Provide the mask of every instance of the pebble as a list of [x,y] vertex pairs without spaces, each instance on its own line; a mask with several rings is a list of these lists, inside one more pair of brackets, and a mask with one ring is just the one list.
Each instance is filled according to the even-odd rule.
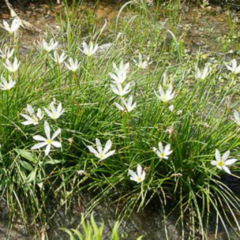
[[98,9],[96,13],[97,18],[100,19],[104,19],[108,18],[108,13],[103,10],[105,9]]
[[10,14],[4,13],[2,13],[1,16],[2,19],[9,19],[10,18]]
[[105,7],[103,10],[108,14],[112,12],[113,10],[113,8],[109,7]]
[[39,4],[40,8],[47,9],[51,8],[48,6],[50,5],[44,4],[40,4],[40,6]]
[[109,21],[115,19],[117,16],[117,12],[113,11],[115,12],[111,12],[108,16],[108,19]]

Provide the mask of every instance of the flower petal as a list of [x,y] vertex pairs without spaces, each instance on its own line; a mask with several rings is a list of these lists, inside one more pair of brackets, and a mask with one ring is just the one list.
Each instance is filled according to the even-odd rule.
[[231,174],[231,172],[228,167],[224,166],[223,167],[222,166],[223,170],[229,174]]
[[46,142],[47,140],[47,139],[39,135],[35,135],[37,136],[33,136],[33,139],[37,141],[42,141]]
[[95,156],[100,154],[91,146],[87,146],[90,152],[94,154]]
[[106,154],[105,155],[103,159],[105,159],[109,157],[115,153],[115,150],[113,150],[111,151]]
[[50,118],[54,117],[53,116],[52,112],[51,112],[46,108],[44,108],[45,111]]
[[163,146],[161,142],[160,141],[158,145],[160,152],[163,152],[164,151]]
[[49,153],[51,148],[51,146],[52,145],[48,144],[45,150],[45,155],[46,157]]
[[96,146],[99,153],[99,155],[102,151],[102,146],[100,141],[97,137],[96,139]]
[[44,127],[45,133],[47,137],[47,139],[50,139],[51,138],[50,133],[51,130],[50,129],[49,123],[46,121],[44,123]]
[[211,165],[216,166],[217,166],[218,162],[216,161],[211,161]]
[[218,149],[216,149],[215,154],[215,156],[217,161],[221,161],[221,157],[220,153]]
[[53,133],[52,139],[54,139],[61,133],[61,129],[60,128],[56,131],[55,131],[54,135]]
[[231,165],[237,161],[237,159],[230,159],[225,161],[225,165]]
[[226,161],[230,154],[230,151],[229,150],[227,151],[223,154],[222,159],[224,161]]
[[137,180],[138,177],[136,173],[132,170],[129,170],[129,174],[132,178],[136,178]]
[[104,155],[105,154],[111,149],[112,145],[112,141],[110,140],[108,140],[103,151]]
[[47,143],[46,142],[42,142],[40,143],[39,143],[35,145],[31,148],[32,150],[41,148],[47,145]]
[[54,141],[53,140],[52,145],[57,148],[61,148],[61,146],[62,146],[60,142],[56,141]]
[[138,176],[141,176],[142,174],[142,169],[141,165],[138,164],[137,168],[137,172]]

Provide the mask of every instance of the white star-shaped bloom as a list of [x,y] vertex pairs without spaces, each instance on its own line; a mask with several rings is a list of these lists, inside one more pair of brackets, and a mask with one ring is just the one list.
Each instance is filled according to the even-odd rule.
[[223,170],[229,174],[231,174],[231,173],[228,167],[227,166],[231,165],[237,161],[237,159],[228,159],[229,155],[230,155],[230,151],[225,152],[223,155],[224,156],[221,156],[219,151],[220,150],[216,149],[215,156],[216,160],[211,162],[211,164],[215,166],[219,169]]
[[161,142],[159,142],[158,147],[160,148],[158,149],[154,147],[153,146],[153,151],[157,154],[160,159],[168,159],[170,154],[174,151],[171,150],[171,145],[169,144],[166,145],[164,149],[162,142],[161,144]]
[[99,158],[100,162],[101,161],[109,157],[115,153],[115,150],[109,151],[111,149],[112,145],[112,141],[110,140],[107,141],[105,146],[103,150],[103,148],[101,143],[99,139],[97,137],[96,140],[96,146],[97,150],[91,146],[87,146],[90,152],[94,154],[95,156],[95,157]]
[[143,170],[142,169],[141,165],[138,165],[137,167],[137,171],[135,172],[131,170],[129,170],[130,180],[135,181],[135,182],[140,183],[144,181],[145,180],[146,172]]
[[39,143],[35,145],[31,148],[32,150],[39,149],[46,146],[45,153],[46,157],[48,155],[51,149],[51,146],[53,146],[57,148],[61,148],[61,146],[62,146],[60,142],[53,140],[61,133],[61,129],[59,129],[56,131],[54,133],[51,138],[51,132],[49,124],[46,120],[44,123],[44,128],[46,136],[46,138],[42,136],[38,135],[34,136],[33,139],[40,142],[41,143]]
[[38,125],[40,120],[44,117],[44,115],[39,107],[37,110],[37,112],[36,114],[32,106],[28,104],[27,107],[27,111],[29,115],[24,114],[20,113],[22,114],[19,114],[27,120],[21,123],[24,125]]

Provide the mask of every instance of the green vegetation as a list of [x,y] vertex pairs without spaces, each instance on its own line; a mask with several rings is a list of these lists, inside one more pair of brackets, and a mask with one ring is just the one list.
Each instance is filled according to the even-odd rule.
[[[69,235],[71,240],[76,240],[74,233],[77,237],[77,239],[82,240],[101,240],[103,239],[104,227],[104,223],[102,223],[101,227],[98,227],[98,226],[94,218],[93,213],[91,216],[90,222],[88,221],[86,222],[82,216],[82,219],[81,224],[83,228],[84,236],[79,230],[75,229],[70,229],[72,230],[66,229],[61,229],[64,231]],[[120,240],[119,231],[119,224],[117,221],[112,229],[111,240]],[[136,240],[141,240],[142,238],[140,237]]]
[[[82,191],[93,191],[97,193],[88,206],[89,212],[106,197],[121,203],[119,220],[130,217],[132,211],[140,211],[153,202],[157,208],[161,208],[166,219],[173,214],[177,217],[176,225],[180,231],[183,239],[187,237],[194,239],[198,234],[204,239],[208,237],[211,221],[211,231],[217,237],[219,230],[224,230],[230,240],[229,225],[233,228],[236,234],[240,236],[240,227],[238,221],[240,206],[239,199],[223,179],[228,174],[235,178],[239,178],[239,161],[228,160],[228,150],[232,159],[239,159],[240,154],[239,115],[239,91],[238,70],[234,61],[226,67],[224,58],[212,59],[204,58],[201,52],[196,56],[186,53],[182,39],[176,35],[176,23],[180,18],[177,11],[173,11],[173,5],[164,5],[166,12],[170,18],[169,28],[160,24],[157,13],[149,11],[144,2],[133,5],[129,3],[120,10],[116,23],[99,26],[91,12],[80,13],[74,10],[76,5],[66,7],[66,15],[59,17],[60,31],[55,33],[48,33],[47,40],[42,41],[27,56],[22,56],[18,49],[22,41],[14,34],[6,35],[5,41],[14,52],[10,57],[2,56],[0,68],[2,86],[0,92],[0,138],[1,144],[0,167],[0,186],[1,194],[12,214],[19,212],[26,225],[40,222],[44,227],[47,222],[44,217],[48,207],[48,201],[54,199],[62,206],[69,208],[72,198]],[[91,218],[91,223],[82,224],[85,234],[96,234],[101,240],[103,225],[99,228]],[[68,58],[61,58],[53,51],[57,49],[59,55],[64,51]],[[14,58],[20,59],[20,66],[10,64]],[[117,239],[118,222],[114,229],[116,235],[111,239]],[[78,231],[73,231],[82,239],[82,235]],[[67,230],[73,240],[72,232]],[[60,63],[62,59],[68,64]],[[104,151],[97,139],[101,141]],[[33,218],[29,219],[29,211]]]

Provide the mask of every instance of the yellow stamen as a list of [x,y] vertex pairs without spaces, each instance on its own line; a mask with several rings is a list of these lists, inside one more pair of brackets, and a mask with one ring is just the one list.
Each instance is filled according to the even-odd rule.
[[56,119],[57,115],[57,113],[55,111],[52,116],[53,119]]
[[140,177],[139,176],[137,180],[140,184],[142,182],[142,178]]
[[167,96],[165,94],[162,99],[164,101],[162,102],[167,102],[168,100]]
[[38,119],[34,114],[33,119],[35,123],[38,123]]
[[165,157],[165,153],[163,152],[161,152],[160,155],[161,158],[164,158]]
[[47,142],[50,146],[51,145],[53,141],[52,139],[48,139]]
[[225,162],[223,161],[219,161],[218,164],[219,167],[221,167],[225,166]]

